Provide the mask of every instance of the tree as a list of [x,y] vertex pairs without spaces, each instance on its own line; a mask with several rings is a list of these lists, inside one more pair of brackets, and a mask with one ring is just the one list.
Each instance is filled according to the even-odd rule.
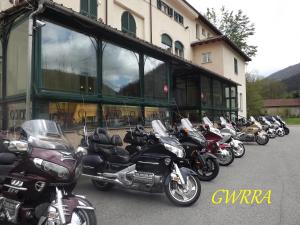
[[246,76],[246,86],[247,106],[247,114],[255,116],[260,115],[262,114],[263,100],[262,96],[261,95],[262,86],[260,81],[261,79],[259,76],[252,74],[247,73]]
[[249,37],[255,34],[255,27],[254,23],[251,23],[249,18],[247,15],[243,14],[242,10],[238,10],[235,14],[234,11],[227,10],[224,6],[222,6],[219,15],[214,8],[207,8],[206,17],[209,21],[213,23],[217,28],[233,42],[246,54],[250,57],[255,56],[257,52],[257,46],[249,45],[247,43]]
[[261,83],[261,94],[264,100],[265,99],[272,99],[281,98],[285,98],[287,94],[287,88],[285,84],[283,82],[269,79],[264,79],[260,81]]

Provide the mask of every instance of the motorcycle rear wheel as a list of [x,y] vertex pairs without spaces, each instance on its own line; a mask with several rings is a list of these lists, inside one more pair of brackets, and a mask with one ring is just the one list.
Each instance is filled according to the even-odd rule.
[[199,180],[204,181],[210,181],[217,177],[217,176],[219,172],[219,164],[217,160],[218,159],[212,158],[207,158],[206,161],[207,167],[209,167],[208,171],[204,171],[202,164],[201,166],[199,165],[195,164],[194,166],[194,170],[198,175]]
[[93,210],[77,209],[77,210],[73,212],[72,217],[71,223],[69,224],[84,225],[97,225],[97,219],[94,211]]
[[285,129],[284,127],[285,135],[288,135],[290,133],[290,129],[286,127]]
[[169,200],[174,204],[178,206],[187,207],[192,205],[199,199],[201,192],[201,186],[200,181],[197,176],[191,175],[190,174],[187,178],[187,183],[188,189],[186,190],[179,184],[171,179],[169,181],[165,186],[165,193]]

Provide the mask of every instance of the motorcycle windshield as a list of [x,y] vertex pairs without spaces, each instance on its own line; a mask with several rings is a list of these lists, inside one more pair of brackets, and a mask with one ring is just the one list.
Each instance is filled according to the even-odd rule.
[[50,150],[71,150],[72,148],[69,142],[65,137],[61,129],[54,121],[44,120],[31,120],[23,123],[22,128],[26,133],[27,135],[28,141],[33,147],[42,148]]
[[194,128],[193,128],[192,124],[189,120],[188,118],[183,118],[185,119],[181,119],[181,124],[182,128],[188,130],[188,135],[195,140],[196,140],[202,145],[204,145],[206,143],[206,139],[205,138],[202,134],[201,132]]
[[220,117],[221,124],[223,125],[227,125],[227,122],[224,117]]
[[209,125],[211,127],[213,127],[213,124],[208,117],[203,117],[203,120],[204,124]]
[[160,120],[154,120],[151,122],[152,128],[155,134],[159,134],[158,135],[163,137],[167,137],[169,136],[167,130]]

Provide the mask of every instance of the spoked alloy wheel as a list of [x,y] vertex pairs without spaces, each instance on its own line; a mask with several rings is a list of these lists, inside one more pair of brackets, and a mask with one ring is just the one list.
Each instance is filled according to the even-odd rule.
[[245,152],[245,148],[243,144],[241,143],[239,143],[237,149],[236,147],[234,151],[234,155],[236,158],[240,158],[244,156]]
[[266,135],[262,135],[264,136],[257,135],[256,138],[256,142],[260,145],[266,145],[269,141],[269,137]]
[[201,185],[199,180],[196,176],[190,175],[187,178],[187,183],[185,188],[180,184],[177,182],[170,179],[169,183],[167,184],[165,188],[165,192],[170,201],[176,205],[181,206],[189,206],[193,204],[197,201],[200,196],[201,192]]
[[206,161],[206,169],[203,169],[203,165],[200,165],[196,164],[194,170],[198,175],[199,180],[204,181],[208,181],[212,180],[218,175],[219,171],[219,164],[217,160],[218,159],[211,158],[207,158]]
[[284,130],[281,130],[277,132],[277,134],[280,138],[281,137],[285,136],[285,134]]
[[80,209],[75,211],[74,211],[72,215],[71,223],[69,224],[76,225],[96,225],[97,223],[95,212],[91,210],[86,210]]
[[228,151],[228,155],[226,156],[224,156],[220,154],[218,154],[218,161],[221,166],[227,166],[231,164],[234,160],[235,156],[234,155],[234,151],[230,148],[225,149]]

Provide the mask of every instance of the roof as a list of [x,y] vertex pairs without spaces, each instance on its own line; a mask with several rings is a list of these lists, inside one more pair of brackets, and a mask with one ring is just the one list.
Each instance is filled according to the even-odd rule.
[[295,107],[300,107],[300,98],[296,98],[294,99],[268,99],[264,100],[264,107]]
[[193,47],[206,44],[213,43],[219,41],[223,41],[227,44],[234,50],[242,56],[246,62],[251,61],[251,58],[246,55],[243,51],[226,36],[224,35],[219,35],[221,36],[213,37],[206,39],[194,42],[190,45]]
[[[45,0],[44,5],[47,9],[42,13],[50,15],[53,17],[57,18],[57,12],[66,16],[62,21],[62,23],[66,23],[67,20],[71,21],[73,25],[76,24],[78,30],[78,23],[82,29],[85,29],[91,32],[97,33],[97,31],[101,31],[102,36],[107,39],[113,36],[121,37],[123,42],[125,41],[128,46],[133,46],[136,48],[144,48],[150,51],[159,53],[163,56],[185,65],[192,68],[196,68],[207,74],[211,75],[235,85],[240,85],[240,84],[222,75],[209,70],[205,68],[195,64],[168,51],[137,37],[132,36],[106,24],[101,21],[97,21],[81,14],[77,12],[70,8],[68,8],[51,0]],[[1,18],[11,14],[14,8],[19,10],[20,6],[19,6],[8,9],[7,11],[1,12],[0,17]],[[36,1],[38,0],[31,0]]]

